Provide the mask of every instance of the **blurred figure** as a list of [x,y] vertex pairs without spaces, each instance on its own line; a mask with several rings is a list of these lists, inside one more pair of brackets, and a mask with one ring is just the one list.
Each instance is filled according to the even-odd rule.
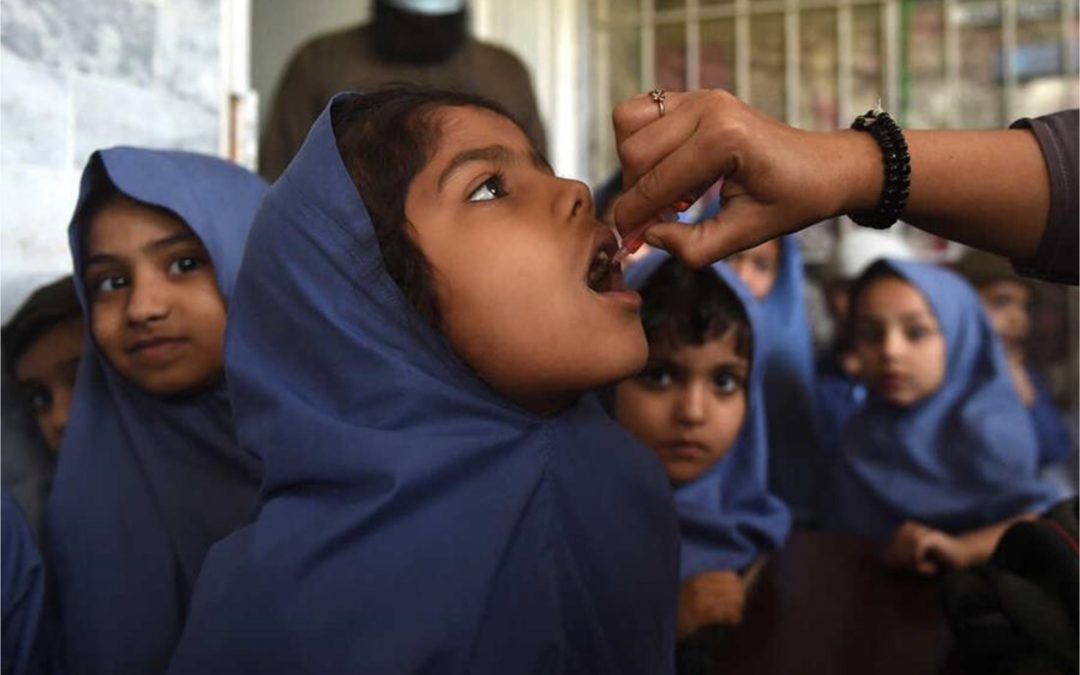
[[866,399],[866,387],[858,378],[858,363],[851,341],[849,322],[850,289],[853,282],[871,263],[883,258],[910,260],[915,258],[915,251],[896,233],[859,228],[842,231],[832,258],[827,267],[825,289],[827,303],[834,327],[832,344],[818,357],[816,364],[815,395],[820,435],[823,448],[828,452],[837,446],[844,424]]
[[466,0],[374,0],[372,22],[311,39],[293,55],[279,82],[261,139],[258,172],[269,181],[276,180],[302,144],[311,126],[334,93],[346,90],[366,91],[391,83],[414,83],[482,95],[501,104],[513,116],[541,152],[546,150],[546,139],[528,72],[522,63],[511,52],[474,39],[469,35]]
[[28,525],[19,507],[12,497],[5,493],[0,498],[0,568],[0,612],[2,616],[2,649],[0,655],[4,675],[32,675],[49,672],[46,664],[47,648],[45,609],[45,569]]
[[36,535],[41,531],[43,509],[51,485],[57,451],[60,447],[69,414],[77,369],[83,346],[83,320],[71,277],[67,276],[35,290],[13,315],[0,332],[3,357],[3,405],[2,409],[3,489],[18,502]]
[[15,377],[20,393],[34,413],[42,438],[52,453],[59,451],[70,408],[76,373],[83,347],[83,321],[72,279],[69,275],[35,291],[4,327],[1,334],[5,365]]
[[[1031,308],[1035,299],[1035,288],[1032,282],[1017,275],[1011,265],[1003,258],[979,251],[972,251],[959,262],[956,269],[974,285],[992,326],[1000,338],[1017,392],[1028,411],[1038,439],[1040,465],[1044,467],[1060,462],[1075,452],[1075,443],[1054,403],[1046,383],[1026,361],[1026,347],[1031,328]],[[1075,489],[1075,478],[1070,483]]]

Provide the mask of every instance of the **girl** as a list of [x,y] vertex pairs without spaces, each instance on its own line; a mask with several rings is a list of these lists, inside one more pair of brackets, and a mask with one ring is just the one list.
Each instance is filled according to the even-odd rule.
[[764,400],[769,442],[769,484],[771,489],[789,505],[797,524],[808,525],[816,522],[823,463],[817,433],[814,394],[813,348],[805,304],[802,256],[795,236],[787,236],[761,245],[729,258],[729,264],[761,305],[761,330],[757,333],[764,374]]
[[253,174],[219,159],[186,153],[121,147],[95,152],[84,171],[81,193],[69,231],[77,290],[89,328],[53,491],[47,510],[47,539],[62,623],[60,637],[69,673],[147,674],[163,671],[180,632],[191,590],[209,546],[253,515],[260,478],[259,461],[236,444],[222,375],[223,329],[244,241],[265,184]]
[[886,559],[924,574],[978,564],[988,559],[1005,528],[1018,518],[1041,512],[1057,499],[1056,491],[1037,479],[1037,444],[1024,410],[1014,390],[1001,349],[972,289],[954,273],[931,265],[886,260],[872,265],[856,283],[852,292],[854,342],[871,396],[847,426],[833,467],[829,525],[878,540],[890,539]]
[[227,339],[226,362],[241,444],[262,456],[267,476],[259,518],[214,547],[203,570],[186,628],[169,673],[670,673],[673,668],[678,542],[670,491],[655,457],[613,423],[587,391],[639,371],[647,355],[634,294],[607,261],[617,248],[611,231],[595,219],[586,186],[556,177],[517,124],[492,103],[471,96],[419,89],[396,89],[364,95],[339,94],[317,121],[300,153],[267,196],[249,241]]
[[701,271],[692,271],[662,253],[655,253],[630,271],[628,283],[643,290],[642,320],[649,343],[649,361],[642,373],[616,386],[614,407],[617,420],[658,455],[673,485],[682,533],[681,585],[678,628],[682,639],[708,624],[739,624],[745,593],[742,575],[760,555],[780,547],[787,534],[791,520],[783,503],[768,492],[766,481],[768,451],[761,394],[761,365],[755,353],[757,311],[752,298],[723,262]]

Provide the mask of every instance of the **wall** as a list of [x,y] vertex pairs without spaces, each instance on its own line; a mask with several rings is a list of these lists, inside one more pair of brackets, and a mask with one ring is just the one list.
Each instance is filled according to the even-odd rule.
[[80,172],[92,150],[120,143],[185,149],[210,153],[219,152],[224,96],[221,19],[224,0],[0,0],[0,204],[0,268],[4,317],[22,298],[20,287],[30,279],[53,277],[71,269],[65,231],[75,202]]

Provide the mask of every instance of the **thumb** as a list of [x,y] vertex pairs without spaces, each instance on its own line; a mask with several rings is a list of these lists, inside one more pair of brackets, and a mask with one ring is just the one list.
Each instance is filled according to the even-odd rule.
[[693,225],[675,222],[663,222],[651,227],[645,234],[645,241],[651,245],[666,250],[689,267],[699,269],[738,252],[757,245],[774,237],[762,225],[764,221],[762,206],[745,199],[731,199],[716,216]]

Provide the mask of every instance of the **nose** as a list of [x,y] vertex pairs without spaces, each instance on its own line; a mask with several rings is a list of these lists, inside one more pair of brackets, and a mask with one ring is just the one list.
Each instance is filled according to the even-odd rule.
[[906,341],[900,329],[892,328],[885,331],[881,339],[881,352],[884,359],[888,361],[894,360],[900,357],[904,352],[906,345]]
[[676,415],[679,423],[686,426],[697,426],[705,423],[705,398],[707,394],[705,387],[697,383],[692,383],[680,388],[676,409]]
[[162,284],[156,280],[144,277],[133,281],[129,295],[126,309],[129,322],[135,324],[149,323],[165,318],[169,312],[169,305],[167,293]]
[[594,217],[594,207],[591,192],[586,184],[580,181],[568,179],[555,179],[560,181],[562,192],[560,203],[560,210],[571,222],[584,216],[590,218]]

